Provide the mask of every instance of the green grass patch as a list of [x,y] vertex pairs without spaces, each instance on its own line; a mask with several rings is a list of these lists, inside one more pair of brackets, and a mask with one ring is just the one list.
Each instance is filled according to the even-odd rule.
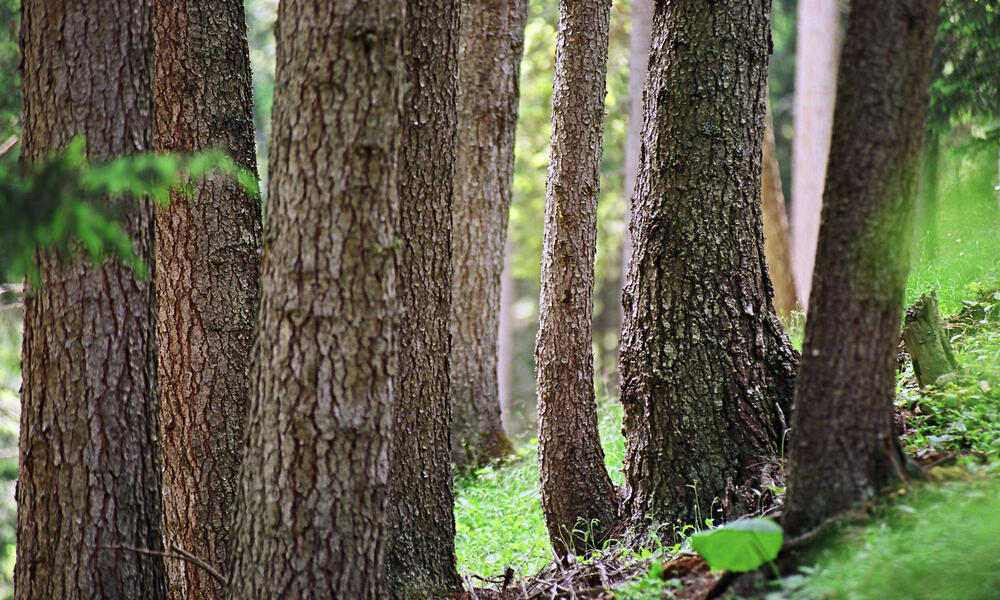
[[783,581],[785,591],[772,594],[768,598],[875,600],[938,600],[942,599],[995,600],[1000,589],[1000,476],[981,471],[978,475],[965,475],[969,480],[917,486],[884,506],[880,516],[867,525],[847,528],[838,534],[830,547],[820,554],[814,567],[805,569],[804,575],[787,578]]
[[942,314],[952,314],[962,309],[962,301],[974,296],[968,287],[979,281],[996,279],[1000,272],[1000,217],[996,190],[997,165],[995,150],[961,151],[955,149],[943,158],[941,171],[940,204],[934,216],[937,224],[937,235],[929,236],[925,227],[917,239],[917,246],[914,250],[914,266],[907,285],[906,306],[911,305],[924,293],[936,290]]
[[[533,574],[550,562],[552,556],[540,504],[537,440],[533,440],[520,448],[516,456],[502,463],[482,469],[472,476],[459,478],[456,482],[456,550],[460,572],[486,576],[498,574],[510,567],[524,574]],[[623,483],[622,467],[624,454],[624,439],[621,433],[621,406],[617,402],[606,400],[599,403],[599,427],[609,473],[616,486]]]

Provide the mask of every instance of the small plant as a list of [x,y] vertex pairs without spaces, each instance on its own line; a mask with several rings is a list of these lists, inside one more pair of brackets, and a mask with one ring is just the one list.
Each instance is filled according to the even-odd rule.
[[691,545],[713,569],[740,572],[752,571],[776,559],[783,542],[783,529],[771,519],[755,518],[738,521],[710,530],[695,533],[691,538]]
[[664,566],[662,562],[654,561],[650,566],[649,570],[645,576],[630,581],[617,587],[614,591],[616,600],[645,600],[675,597],[675,591],[681,589],[681,583],[679,579],[664,579]]

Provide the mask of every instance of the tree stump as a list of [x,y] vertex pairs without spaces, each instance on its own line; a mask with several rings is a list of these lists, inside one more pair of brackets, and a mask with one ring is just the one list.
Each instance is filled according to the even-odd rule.
[[940,377],[955,370],[958,366],[949,342],[946,331],[940,316],[936,297],[933,293],[929,295],[924,295],[906,311],[902,335],[904,344],[913,364],[914,372],[921,388],[933,383]]

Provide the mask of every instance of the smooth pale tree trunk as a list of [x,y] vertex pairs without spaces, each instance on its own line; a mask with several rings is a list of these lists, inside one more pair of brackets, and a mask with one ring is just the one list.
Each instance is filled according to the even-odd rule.
[[504,267],[501,276],[501,290],[499,316],[497,373],[498,383],[498,394],[500,402],[502,423],[505,431],[511,431],[513,411],[514,411],[513,396],[514,338],[516,326],[516,319],[514,311],[514,305],[517,299],[515,285],[512,269],[513,251],[509,238],[505,246]]
[[[622,255],[622,272],[627,274],[632,254],[632,238],[630,228],[632,201],[639,169],[642,143],[643,113],[643,91],[648,70],[653,10],[653,0],[633,0],[631,19],[629,73],[629,110],[624,153],[624,184],[625,208],[624,221],[627,227],[623,238]],[[625,280],[623,276],[622,283],[624,287]]]
[[763,148],[763,160],[761,198],[764,235],[764,250],[767,261],[768,271],[774,291],[773,303],[776,311],[784,318],[799,307],[792,268],[789,239],[789,230],[781,184],[780,172],[775,149],[775,140],[769,103],[768,105]]
[[450,373],[454,412],[452,444],[454,462],[460,470],[475,468],[512,452],[512,447],[502,427],[497,380],[497,345],[500,287],[513,175],[513,154],[519,92],[519,69],[523,51],[527,0],[463,0],[459,48],[459,81],[454,204],[453,208],[452,257],[453,265]]
[[451,281],[450,241],[455,145],[459,0],[407,0],[404,42],[405,88],[403,103],[399,182],[401,256],[397,273],[397,292],[401,308],[398,333],[399,367],[393,410],[393,434],[389,486],[389,527],[386,566],[390,597],[407,599],[444,596],[460,590],[455,551],[455,527],[450,444],[452,414],[448,370]]
[[[44,252],[38,256],[41,285],[25,293],[19,472],[17,490],[17,557],[14,573],[15,599],[55,599],[160,600],[167,597],[163,559],[120,547],[162,550],[159,428],[156,362],[154,285],[113,260],[98,268],[81,256],[65,258]],[[64,148],[74,136],[85,135],[87,156],[95,160],[150,150],[152,139],[152,37],[148,1],[58,3],[26,0],[21,5],[21,50],[23,59],[24,127],[22,159],[28,166]],[[149,200],[120,200],[122,227],[133,238],[135,251],[148,265],[153,263],[153,212]]]
[[597,201],[599,192],[610,8],[610,0],[561,0],[557,35],[550,161],[547,180],[539,310],[539,329],[535,351],[538,415],[539,461],[542,505],[550,541],[558,556],[599,547],[618,516],[618,499],[604,464],[604,455],[599,438],[594,387],[592,324]]
[[682,0],[656,6],[645,100],[644,149],[633,209],[632,227],[634,250],[623,300],[626,308],[621,355],[627,486],[625,514],[639,528],[651,521],[665,525],[664,535],[672,535],[670,525],[697,524],[704,518],[729,519],[744,514],[754,501],[753,490],[771,481],[792,395],[796,357],[773,310],[765,261],[760,196],[770,30],[768,2]]
[[[249,396],[248,373],[259,297],[260,201],[220,174],[197,184],[197,194],[189,200],[176,194],[170,207],[156,211],[156,256],[157,326],[163,455],[163,522],[165,545],[183,548],[222,570],[227,565],[235,487],[243,446],[243,424]],[[251,80],[243,2],[231,0],[213,3],[191,1],[153,0],[154,64],[154,146],[157,150],[191,152],[220,147],[240,165],[255,172]],[[223,587],[203,570],[185,561],[173,560],[166,563],[171,598],[221,598]]]
[[794,133],[792,169],[791,222],[793,269],[799,297],[804,306],[808,304],[822,206],[824,181],[831,136],[839,50],[838,31],[840,0],[799,0],[797,12],[796,68],[795,72],[793,112]]
[[254,362],[246,451],[239,482],[227,597],[234,599],[383,598],[389,462],[398,333],[397,271],[399,206],[397,183],[403,65],[401,45],[404,9],[401,0],[362,2],[316,0],[280,3],[276,31],[277,61],[257,353]]
[[852,4],[840,67],[832,147],[826,185],[813,294],[811,298],[789,442],[789,485],[783,525],[792,536],[806,532],[833,515],[870,500],[901,471],[901,456],[894,436],[892,416],[897,351],[909,253],[916,183],[928,98],[930,65],[939,0],[857,0]]

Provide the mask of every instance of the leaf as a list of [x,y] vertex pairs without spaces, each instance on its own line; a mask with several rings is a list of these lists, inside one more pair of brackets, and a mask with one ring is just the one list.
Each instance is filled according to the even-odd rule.
[[691,545],[713,569],[740,572],[752,571],[777,557],[783,542],[783,531],[779,525],[772,520],[764,518],[757,518],[737,521],[712,530],[698,532],[691,537]]

